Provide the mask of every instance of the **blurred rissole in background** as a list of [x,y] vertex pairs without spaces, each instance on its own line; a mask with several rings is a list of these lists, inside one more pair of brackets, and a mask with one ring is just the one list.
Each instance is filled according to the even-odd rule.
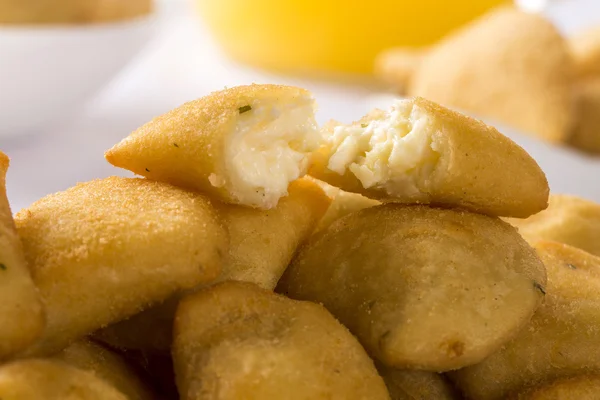
[[149,14],[152,9],[153,0],[0,0],[0,24],[74,24],[93,23],[125,20]]
[[507,2],[503,0],[355,0],[194,0],[204,21],[226,53],[234,59],[252,65],[286,72],[337,71],[366,74],[371,73],[375,56],[384,49],[396,46],[419,47],[434,43],[452,30],[481,15],[493,7]]

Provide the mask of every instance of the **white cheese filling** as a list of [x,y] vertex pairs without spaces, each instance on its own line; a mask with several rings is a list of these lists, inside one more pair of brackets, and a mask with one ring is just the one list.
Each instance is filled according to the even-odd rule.
[[421,193],[419,183],[426,183],[440,156],[440,150],[432,138],[434,130],[428,115],[410,100],[397,100],[387,112],[383,112],[372,119],[362,123],[335,127],[332,135],[326,138],[331,149],[331,154],[328,164],[328,169],[342,175],[348,171],[356,177],[366,189],[372,188],[383,190],[390,196],[413,196]]
[[305,175],[309,166],[311,154],[319,147],[321,139],[314,116],[312,100],[308,97],[305,101],[287,106],[262,105],[258,102],[250,105],[251,109],[240,114],[236,127],[227,144],[227,149],[228,191],[241,203],[265,209],[269,209],[276,206],[280,198],[286,196],[289,183]]

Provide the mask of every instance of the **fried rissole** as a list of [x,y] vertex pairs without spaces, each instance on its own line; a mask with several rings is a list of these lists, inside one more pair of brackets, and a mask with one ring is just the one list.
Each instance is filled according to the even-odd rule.
[[579,79],[596,78],[596,79],[600,78],[600,26],[595,26],[580,32],[569,38],[569,45],[575,61],[575,66],[577,75]]
[[541,385],[527,390],[521,393],[511,396],[509,400],[597,400],[600,392],[600,375],[596,374],[592,374],[560,379],[553,382]]
[[390,85],[398,92],[402,94],[406,92],[412,78],[418,69],[423,59],[426,55],[427,49],[400,48],[392,48],[382,52],[377,57],[375,61],[374,73],[379,78],[386,83]]
[[575,119],[575,103],[571,88],[575,80],[575,70],[570,48],[567,42],[553,24],[537,13],[529,13],[510,7],[501,7],[491,11],[433,46],[421,62],[411,81],[407,94],[411,96],[422,96],[438,103],[512,126],[527,134],[536,136],[552,142],[562,142],[567,136]]
[[518,228],[520,234],[532,243],[541,240],[546,240],[564,243],[584,250],[599,257],[600,255],[600,211],[600,205],[589,200],[570,195],[554,194],[549,197],[549,207],[544,211],[525,219],[508,219],[509,223]]
[[351,400],[367,400],[389,399],[388,392],[372,361],[354,337],[319,304],[295,301],[259,288],[252,284],[237,282],[224,282],[186,298],[179,304],[175,325],[173,355],[178,387],[182,400],[219,400],[282,399],[288,400],[337,398]]
[[289,183],[304,175],[310,163],[311,155],[318,147],[321,141],[314,117],[314,102],[309,92],[303,89],[287,86],[257,84],[226,89],[185,104],[153,120],[140,128],[105,153],[105,157],[113,165],[130,170],[139,175],[204,192],[226,203],[238,204],[263,209],[270,209],[276,206],[280,198],[286,196]]
[[600,72],[598,78],[585,80],[577,84],[575,88],[576,94],[578,101],[577,119],[572,132],[568,139],[568,143],[572,146],[587,153],[596,155],[600,154]]
[[80,184],[70,189],[43,198],[17,214],[15,220],[34,282],[38,288],[46,309],[47,323],[41,339],[25,351],[23,355],[46,355],[60,350],[72,342],[102,327],[126,318],[166,299],[178,291],[215,280],[220,274],[228,243],[226,231],[216,211],[205,197],[167,184],[141,179],[111,177]]
[[440,372],[459,368],[480,362],[498,349],[528,323],[534,311],[542,300],[546,277],[544,267],[534,251],[510,225],[496,218],[459,210],[438,209],[429,207],[388,204],[365,209],[343,217],[315,236],[302,248],[280,281],[277,291],[293,298],[321,303],[358,337],[369,353],[386,365],[402,369],[419,369]]
[[57,360],[43,359],[28,359],[13,362],[0,366],[0,398],[9,400],[130,400],[127,396],[116,389],[107,382],[96,376],[91,372],[79,369]]
[[508,394],[518,392],[526,388],[568,376],[593,373],[600,370],[600,312],[600,258],[570,246],[560,243],[540,241],[535,246],[546,267],[548,275],[548,284],[545,289],[545,300],[536,312],[531,321],[513,340],[504,345],[502,349],[480,363],[448,374],[468,398],[474,398],[483,400],[504,399]]
[[110,384],[122,393],[126,395],[129,400],[153,400],[155,397],[150,386],[142,377],[140,371],[126,361],[127,360],[119,354],[103,346],[88,339],[83,339],[72,344],[52,357],[79,369],[91,372],[96,376]]
[[[407,203],[429,203],[460,207],[491,215],[526,217],[546,208],[549,191],[547,180],[542,170],[526,151],[492,127],[474,119],[455,112],[422,98],[397,100],[388,111],[375,110],[356,123],[345,125],[331,122],[324,129],[324,142],[314,160],[309,175],[349,192],[355,192],[374,199]],[[514,185],[514,176],[519,176],[519,185]]]

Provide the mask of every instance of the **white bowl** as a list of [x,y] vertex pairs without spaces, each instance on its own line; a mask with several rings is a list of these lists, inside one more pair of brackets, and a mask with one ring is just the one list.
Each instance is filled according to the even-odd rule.
[[93,25],[40,27],[34,26],[15,27],[11,26],[0,26],[0,136],[33,133],[71,113],[111,80],[143,47],[149,41],[154,23],[153,16],[124,22]]

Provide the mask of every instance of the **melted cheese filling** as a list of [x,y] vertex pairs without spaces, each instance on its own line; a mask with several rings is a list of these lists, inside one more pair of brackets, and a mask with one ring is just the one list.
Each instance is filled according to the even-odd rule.
[[228,182],[213,182],[216,186],[227,185],[230,192],[240,203],[264,209],[269,209],[276,206],[280,198],[286,196],[289,183],[305,175],[307,171],[312,153],[319,147],[321,139],[314,116],[312,99],[301,99],[300,103],[287,106],[252,104],[251,109],[239,115],[235,131],[231,136],[227,145],[227,158]]
[[373,188],[383,190],[390,196],[413,196],[421,193],[419,182],[427,182],[428,177],[435,167],[440,156],[440,150],[434,141],[431,121],[424,111],[417,107],[409,100],[397,100],[388,111],[367,122],[335,127],[333,133],[326,139],[331,149],[331,154],[328,164],[328,169],[342,175],[348,171],[356,177],[366,189]]

